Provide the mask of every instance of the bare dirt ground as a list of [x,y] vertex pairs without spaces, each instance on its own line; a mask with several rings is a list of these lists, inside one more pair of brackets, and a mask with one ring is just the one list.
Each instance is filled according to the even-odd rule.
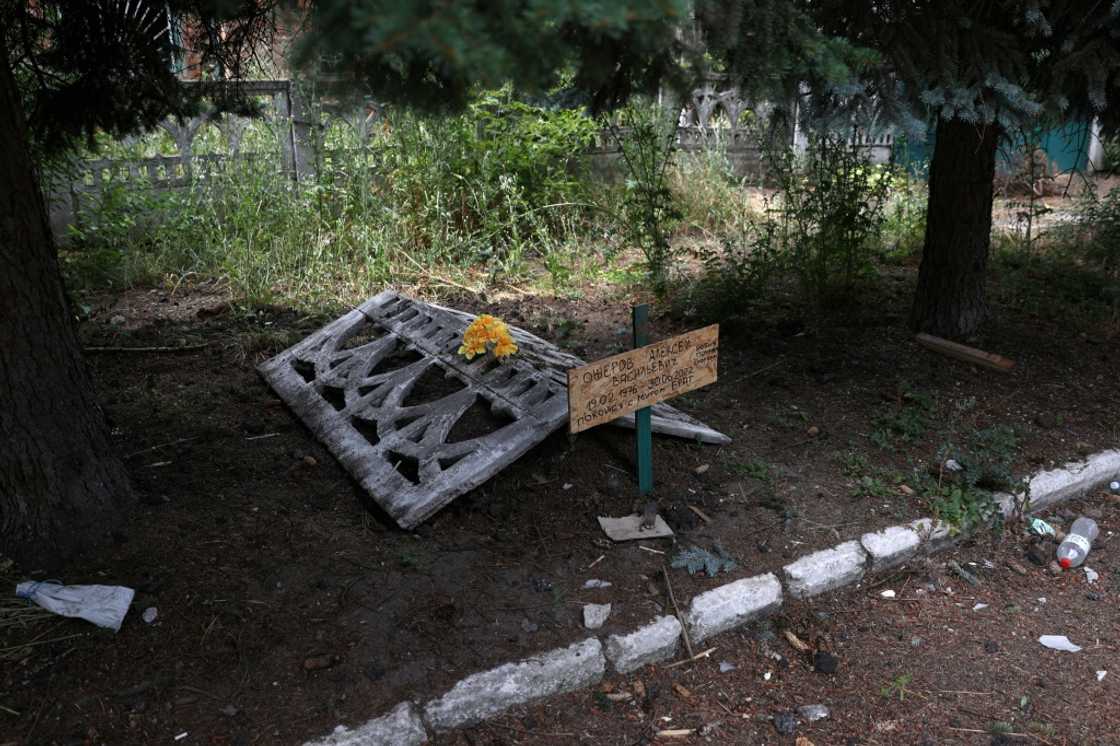
[[[0,744],[165,743],[186,732],[180,743],[296,743],[379,714],[405,698],[426,699],[472,672],[584,638],[579,609],[589,601],[615,604],[604,633],[624,632],[666,609],[660,571],[675,550],[670,540],[613,546],[600,533],[595,516],[628,514],[635,506],[631,434],[605,427],[571,438],[558,432],[492,481],[456,501],[415,532],[403,532],[381,514],[260,380],[252,366],[323,324],[284,308],[235,315],[212,289],[158,288],[93,299],[84,332],[96,378],[116,437],[132,473],[140,503],[108,545],[74,561],[61,578],[67,583],[123,584],[138,589],[135,607],[116,636],[71,619],[0,629]],[[681,546],[724,547],[738,568],[714,579],[671,571],[679,602],[718,583],[775,569],[807,552],[928,511],[920,495],[903,494],[911,469],[925,470],[944,445],[977,430],[1005,424],[1020,433],[1014,468],[1019,475],[1120,443],[1117,338],[1106,331],[1070,332],[1063,321],[1024,307],[1003,307],[980,345],[1018,361],[1010,375],[981,371],[914,346],[903,322],[915,275],[912,267],[894,270],[858,310],[817,324],[795,303],[721,321],[720,382],[673,403],[735,439],[723,449],[660,437],[655,444],[656,497]],[[849,735],[877,743],[910,742],[932,732],[933,743],[976,742],[978,735],[946,729],[987,727],[960,707],[1009,720],[1008,697],[1030,697],[1012,732],[1028,727],[1026,717],[1052,723],[1060,736],[1033,735],[1052,743],[1082,737],[1081,712],[1093,743],[1120,668],[1098,685],[1090,675],[1114,649],[1116,576],[1110,549],[1101,550],[1101,601],[1087,602],[1081,576],[1008,575],[1001,557],[1017,550],[1008,541],[971,547],[962,558],[996,563],[980,587],[918,593],[923,577],[899,578],[897,604],[858,594],[785,609],[781,621],[809,639],[828,638],[844,662],[836,677],[815,676],[776,642],[788,663],[764,683],[762,650],[748,633],[729,636],[712,662],[676,672],[695,702],[678,706],[667,677],[648,713],[587,692],[455,737],[465,743],[544,743],[548,731],[577,733],[561,742],[637,743],[656,727],[723,725],[707,737],[711,743],[777,742],[775,730],[755,717],[818,700],[837,714],[802,731],[820,743],[842,743]],[[629,299],[603,290],[572,300],[528,297],[457,300],[464,309],[492,312],[594,360],[627,345]],[[1091,650],[1062,659],[1028,642],[1047,618]],[[657,316],[655,339],[699,325],[692,320]],[[901,675],[913,676],[905,697],[883,698],[880,687]],[[120,350],[135,347],[188,346],[187,352]],[[155,624],[142,623],[139,612],[152,605],[160,611]],[[612,582],[608,589],[583,590],[590,577]],[[1017,658],[984,653],[987,639]],[[738,666],[732,673],[712,674],[720,659]],[[941,695],[949,689],[990,692],[982,695]],[[991,605],[973,615],[973,596]],[[1036,614],[1029,598],[1050,598]]]
[[[1120,743],[1120,572],[1115,535],[1120,528],[1120,502],[1101,494],[1057,510],[1058,521],[1084,513],[1098,517],[1103,537],[1085,564],[1099,575],[1092,584],[1082,569],[1055,574],[1032,563],[1025,552],[1032,540],[1012,532],[1001,536],[986,533],[948,553],[861,585],[856,590],[813,601],[788,603],[781,613],[761,624],[711,640],[714,651],[706,660],[680,667],[650,666],[629,676],[610,676],[601,686],[514,711],[488,724],[437,739],[436,744],[773,744],[1113,744]],[[1037,639],[1048,634],[1066,635],[1083,650],[1073,653],[1045,649]],[[819,649],[838,659],[835,673],[815,671],[814,658]],[[977,575],[974,587],[945,568],[950,558]],[[827,707],[827,718],[812,720],[798,709],[814,705]],[[800,653],[786,637],[788,632],[812,649]],[[1044,543],[1048,558],[1055,546]]]

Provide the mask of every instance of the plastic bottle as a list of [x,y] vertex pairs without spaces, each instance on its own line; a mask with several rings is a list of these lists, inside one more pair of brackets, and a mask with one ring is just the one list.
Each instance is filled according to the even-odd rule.
[[1097,537],[1099,533],[1098,527],[1094,520],[1084,517],[1079,517],[1074,522],[1068,534],[1059,547],[1057,553],[1058,563],[1065,569],[1080,566],[1090,550],[1092,543]]

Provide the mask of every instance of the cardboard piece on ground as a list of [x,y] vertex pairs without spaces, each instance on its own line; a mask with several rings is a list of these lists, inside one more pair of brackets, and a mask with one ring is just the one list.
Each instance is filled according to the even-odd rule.
[[602,529],[610,539],[617,542],[633,540],[671,537],[675,534],[658,514],[655,518],[654,525],[646,529],[641,528],[642,517],[639,513],[618,518],[599,516],[598,521]]

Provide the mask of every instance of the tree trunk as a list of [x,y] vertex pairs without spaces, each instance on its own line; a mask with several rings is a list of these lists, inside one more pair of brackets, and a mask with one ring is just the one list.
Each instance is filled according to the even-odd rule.
[[916,330],[943,337],[960,339],[971,335],[986,321],[989,312],[984,287],[990,244],[995,160],[1000,131],[996,124],[981,125],[957,120],[939,119],[930,173],[925,240],[916,293],[911,315],[911,325]]
[[95,399],[93,381],[83,361],[64,290],[45,206],[32,162],[20,99],[0,34],[0,552],[28,569],[57,567],[66,558],[104,535],[120,518],[133,495],[122,462],[114,455],[105,419]]

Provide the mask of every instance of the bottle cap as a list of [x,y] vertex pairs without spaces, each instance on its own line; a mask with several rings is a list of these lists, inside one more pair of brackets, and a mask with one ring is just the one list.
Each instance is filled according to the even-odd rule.
[[1064,569],[1069,569],[1071,565],[1071,561],[1069,557],[1064,557],[1059,560],[1060,566]]

